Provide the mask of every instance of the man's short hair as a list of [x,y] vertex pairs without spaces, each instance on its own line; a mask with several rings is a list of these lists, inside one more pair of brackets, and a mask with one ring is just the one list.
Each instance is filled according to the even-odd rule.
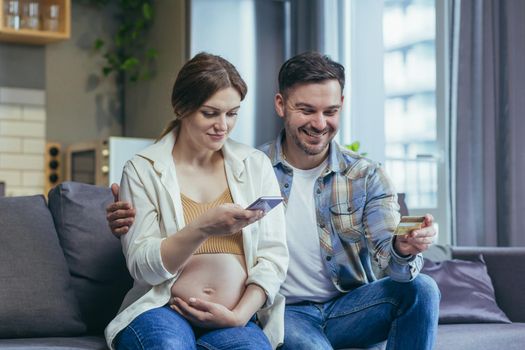
[[344,90],[345,78],[344,67],[340,64],[334,61],[327,56],[317,52],[305,52],[289,59],[282,65],[278,75],[279,91],[283,96],[286,94],[287,90],[298,84],[313,83],[320,83],[324,81],[336,79],[339,83],[341,88],[341,92]]

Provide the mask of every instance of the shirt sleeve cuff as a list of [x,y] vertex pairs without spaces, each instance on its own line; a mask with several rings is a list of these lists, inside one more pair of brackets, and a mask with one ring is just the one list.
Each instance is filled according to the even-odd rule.
[[162,261],[161,251],[161,247],[162,241],[167,238],[162,238],[164,239],[155,240],[153,248],[149,250],[150,255],[150,259],[148,259],[152,264],[152,270],[155,271],[158,276],[160,284],[165,281],[172,278],[176,275],[169,272],[165,267]]
[[416,258],[416,255],[412,255],[402,256],[396,252],[394,244],[395,242],[395,236],[394,236],[391,241],[390,246],[392,258],[399,264],[402,265],[406,265],[412,261]]

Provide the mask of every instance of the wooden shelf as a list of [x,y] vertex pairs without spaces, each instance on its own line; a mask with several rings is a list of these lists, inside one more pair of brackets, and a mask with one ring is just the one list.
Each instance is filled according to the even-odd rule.
[[[69,39],[70,38],[71,16],[71,0],[40,0],[40,22],[43,23],[43,15],[46,7],[52,4],[56,4],[60,6],[59,17],[58,31],[50,31],[26,29],[14,29],[5,26],[5,3],[10,0],[0,0],[0,41],[7,42],[40,45],[46,44]],[[20,8],[23,1],[19,0]]]

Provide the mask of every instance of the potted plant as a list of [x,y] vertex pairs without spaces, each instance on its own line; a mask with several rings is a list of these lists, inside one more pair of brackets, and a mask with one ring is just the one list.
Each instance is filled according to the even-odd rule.
[[149,80],[155,72],[153,64],[158,54],[156,49],[148,46],[147,35],[153,23],[154,15],[153,0],[81,0],[105,10],[114,12],[114,17],[117,22],[116,31],[111,36],[112,40],[106,41],[98,37],[93,44],[94,50],[100,53],[105,60],[101,72],[106,77],[115,74],[120,108],[120,116],[123,134],[125,129],[125,103],[126,85],[129,81],[133,83],[142,80]]

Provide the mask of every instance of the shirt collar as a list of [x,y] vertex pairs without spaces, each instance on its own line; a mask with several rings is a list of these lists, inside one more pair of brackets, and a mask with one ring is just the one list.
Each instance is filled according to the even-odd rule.
[[[341,151],[338,143],[334,140],[332,140],[329,146],[328,161],[326,169],[323,173],[323,175],[327,175],[331,172],[335,172],[337,173],[345,171],[348,167],[348,163],[345,159]],[[275,141],[274,146],[272,151],[271,149],[269,156],[274,167],[280,164],[285,167],[287,167],[285,162],[286,158],[283,151],[282,143],[284,139],[286,130],[282,129]]]
[[[161,174],[174,164],[172,153],[173,147],[176,141],[176,130],[173,130],[152,145],[136,154],[142,157],[148,159],[152,164],[157,173]],[[237,180],[241,180],[245,170],[244,160],[257,150],[241,144],[228,138],[225,143],[222,149],[226,165],[231,169],[233,174]]]

